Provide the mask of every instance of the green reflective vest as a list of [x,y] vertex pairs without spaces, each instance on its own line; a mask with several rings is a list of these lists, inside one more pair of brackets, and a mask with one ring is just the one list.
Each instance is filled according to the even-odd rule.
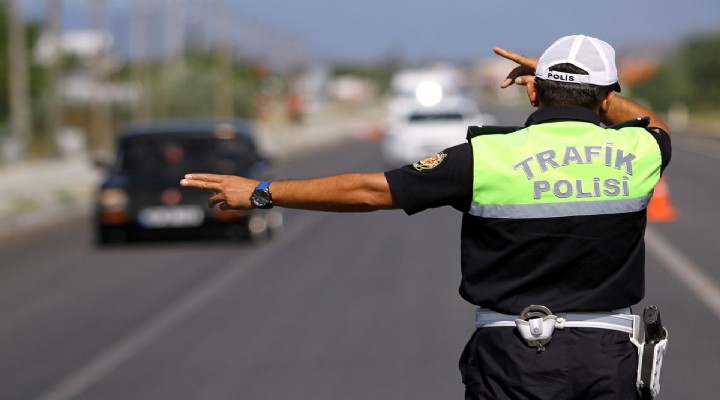
[[493,134],[480,129],[469,139],[473,149],[474,167],[473,196],[470,214],[477,217],[521,219],[613,214],[645,210],[661,172],[661,154],[657,141],[641,127],[605,128],[586,122],[563,121],[533,125],[509,134]]

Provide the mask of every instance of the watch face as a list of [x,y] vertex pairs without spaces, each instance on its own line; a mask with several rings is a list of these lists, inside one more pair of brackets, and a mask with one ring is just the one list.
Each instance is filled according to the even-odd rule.
[[258,190],[254,191],[252,195],[251,200],[255,207],[261,208],[266,207],[272,204],[269,190],[265,189],[266,190]]
[[268,199],[263,196],[259,195],[256,195],[254,199],[255,199],[255,201],[256,205],[261,206],[263,206],[267,204],[268,203]]

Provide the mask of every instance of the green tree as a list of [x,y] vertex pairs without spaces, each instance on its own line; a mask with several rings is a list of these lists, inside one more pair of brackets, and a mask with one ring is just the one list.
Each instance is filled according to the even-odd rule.
[[[209,117],[214,115],[213,102],[213,91],[217,89],[214,80],[213,72],[215,60],[211,54],[194,53],[186,55],[182,62],[175,63],[168,68],[166,64],[154,63],[150,66],[154,77],[153,84],[149,89],[154,93],[151,97],[156,98],[161,91],[166,101],[165,115],[153,114],[162,117]],[[243,118],[251,117],[252,100],[262,84],[262,78],[252,74],[252,63],[236,60],[232,66],[231,81],[227,83],[232,85],[234,96],[234,115]]]
[[665,58],[658,72],[654,77],[634,88],[634,94],[650,101],[653,106],[665,109],[675,102],[683,102],[697,111],[716,109],[720,106],[720,54],[720,32],[691,36]]

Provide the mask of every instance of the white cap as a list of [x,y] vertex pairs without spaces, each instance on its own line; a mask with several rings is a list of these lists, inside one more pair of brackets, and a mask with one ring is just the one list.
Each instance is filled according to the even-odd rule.
[[[615,85],[614,91],[620,91],[617,74],[617,68],[615,62],[615,51],[608,43],[595,38],[582,35],[573,35],[560,38],[545,51],[540,58],[536,70],[536,76],[541,79],[574,83],[585,83],[603,86]],[[568,63],[587,71],[589,75],[574,74],[549,70],[552,66]]]

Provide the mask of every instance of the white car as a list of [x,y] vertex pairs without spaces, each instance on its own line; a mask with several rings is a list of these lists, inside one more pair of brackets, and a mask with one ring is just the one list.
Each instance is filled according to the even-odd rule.
[[442,96],[438,99],[432,99],[428,101],[407,97],[396,98],[390,102],[385,133],[381,147],[383,161],[387,167],[396,167],[420,161],[445,149],[466,142],[467,127],[473,125],[491,125],[495,123],[495,119],[491,116],[480,112],[476,104],[471,98],[462,95]]

